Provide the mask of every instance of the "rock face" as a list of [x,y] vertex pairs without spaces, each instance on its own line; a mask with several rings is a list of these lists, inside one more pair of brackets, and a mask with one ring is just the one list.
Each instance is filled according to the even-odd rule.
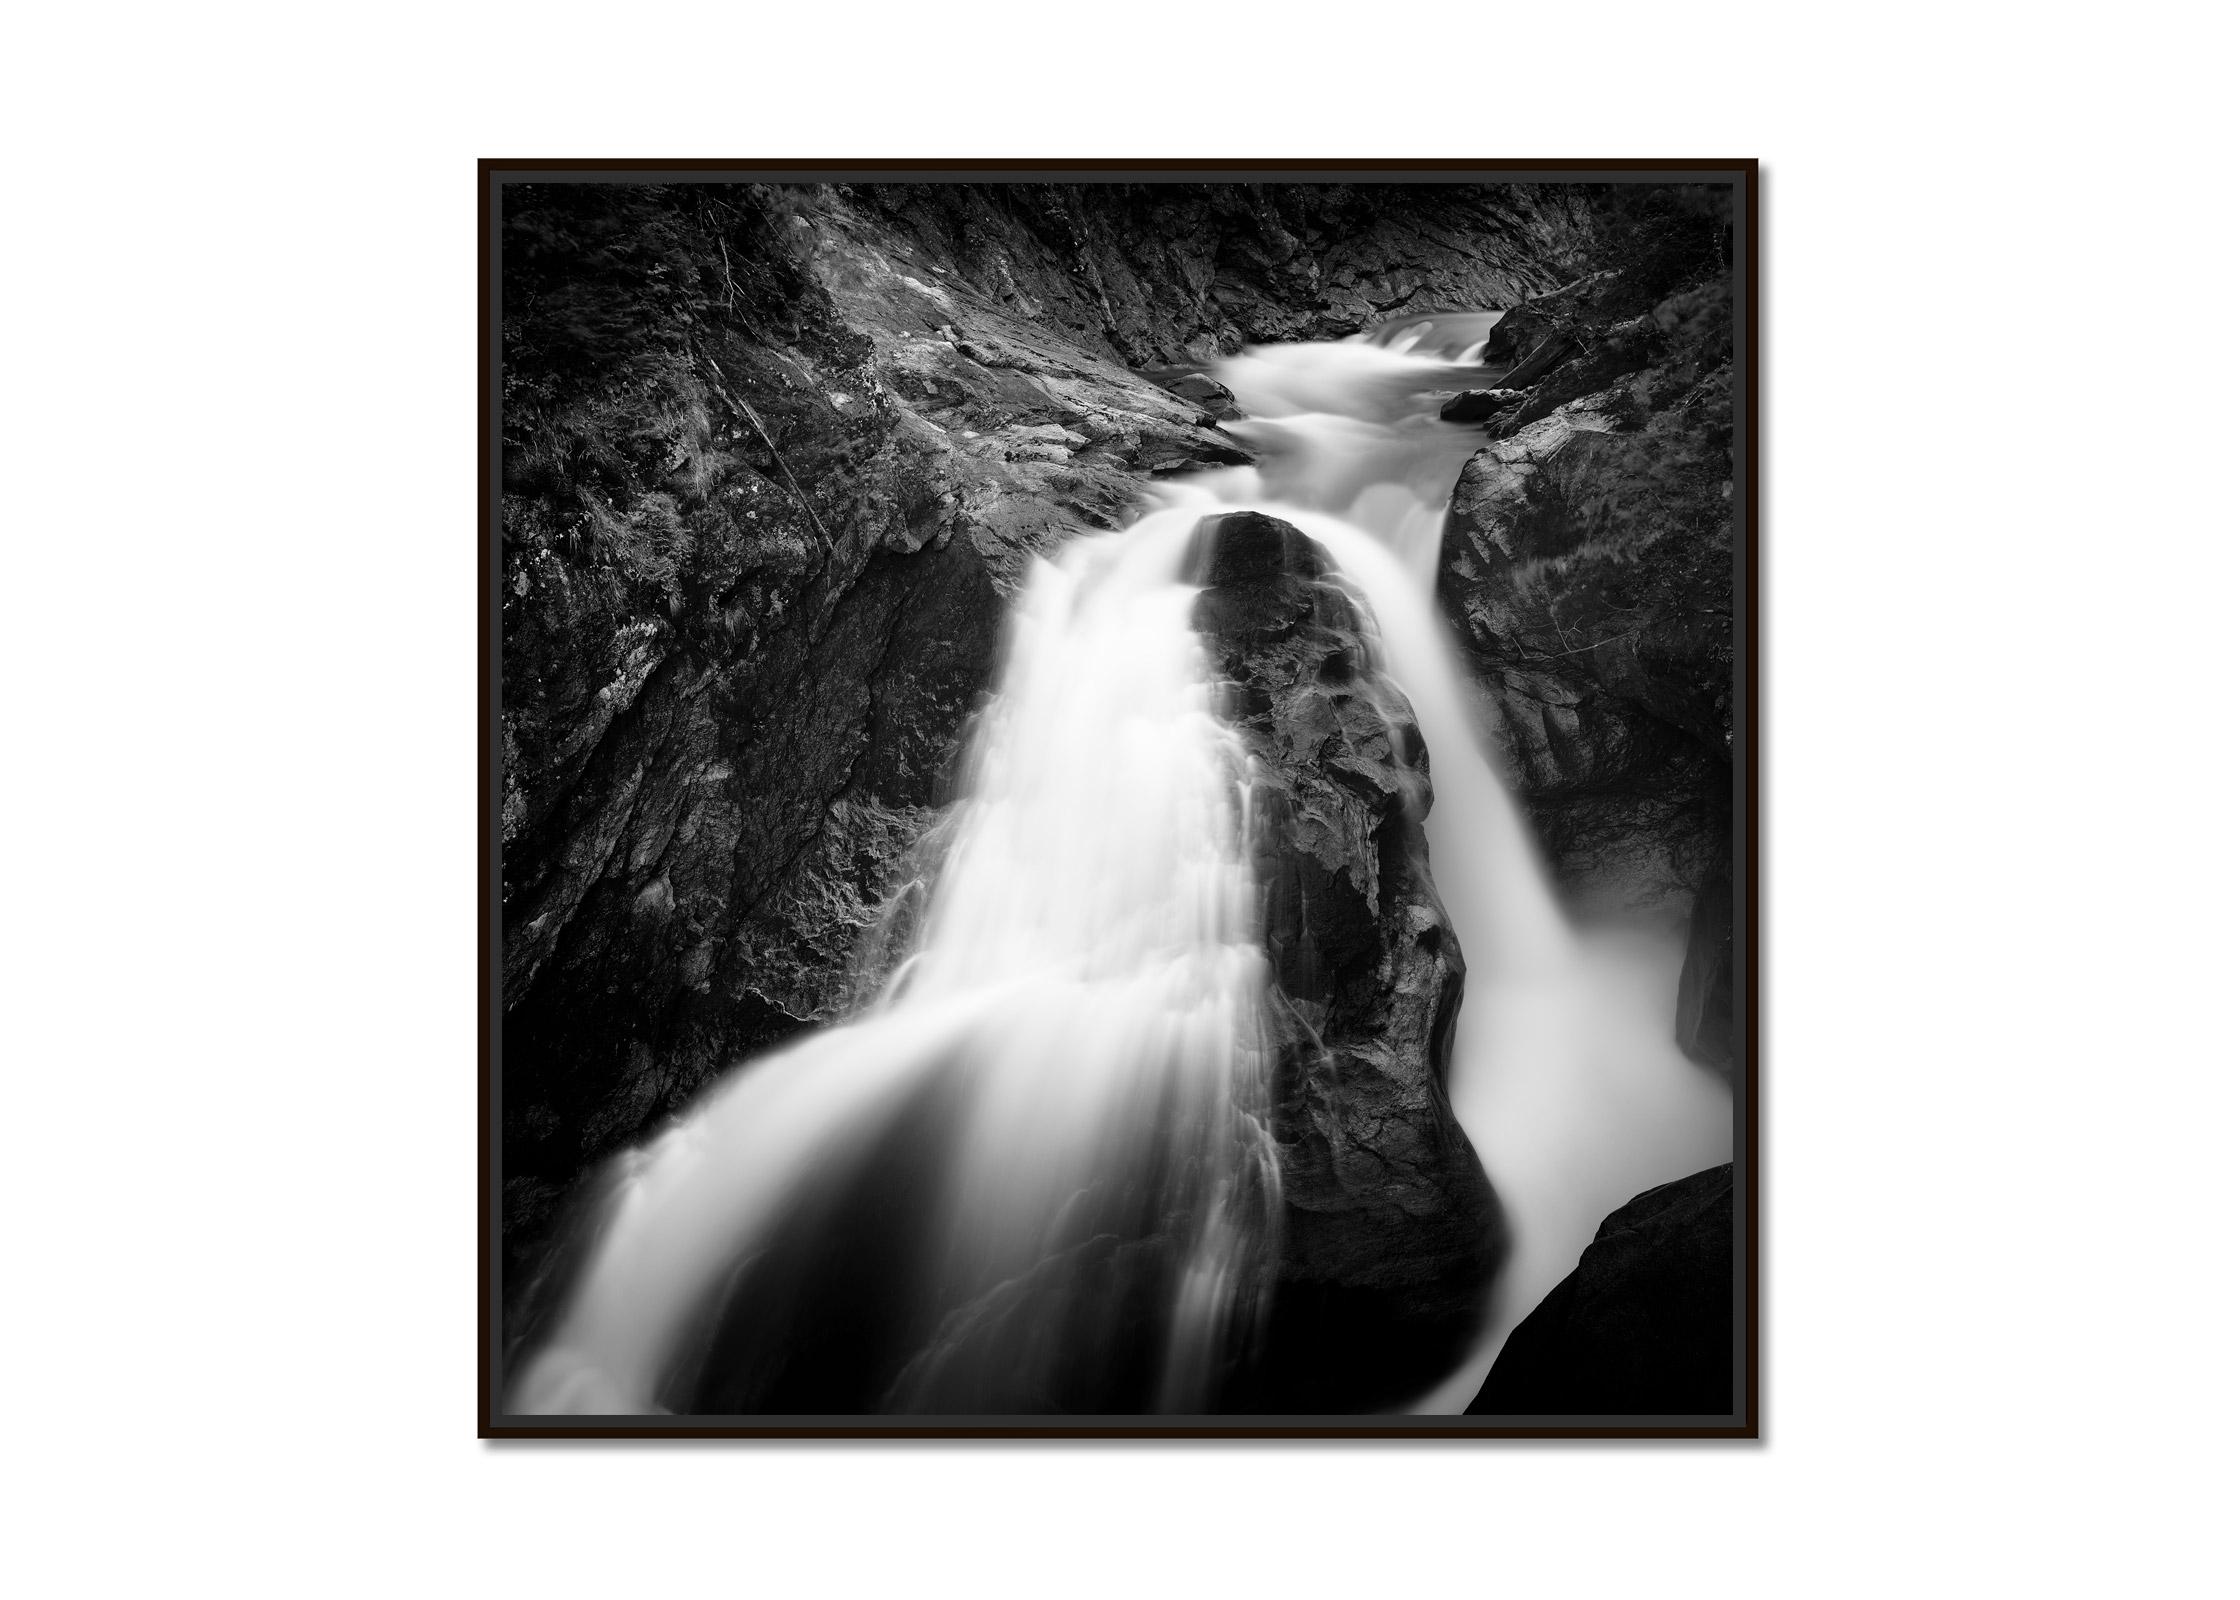
[[508,187],[502,217],[502,1153],[509,1300],[586,1171],[655,1127],[729,1063],[850,1008],[912,847],[949,798],[950,763],[994,662],[1005,601],[1033,554],[1080,527],[1118,526],[1150,477],[1250,458],[1217,424],[1227,404],[1211,385],[1170,392],[1130,369],[1198,365],[1247,341],[1343,334],[1411,306],[1514,303],[1582,271],[1590,207],[1570,191],[1493,186],[526,186]]
[[1320,547],[1286,522],[1241,512],[1200,524],[1195,563],[1207,586],[1196,618],[1231,689],[1230,715],[1255,756],[1254,862],[1267,894],[1265,932],[1286,1030],[1275,1080],[1275,1133],[1282,1161],[1286,1232],[1265,1364],[1236,1408],[1304,1412],[1366,1409],[1403,1403],[1436,1382],[1462,1353],[1477,1325],[1498,1251],[1494,1196],[1447,1102],[1444,1073],[1464,976],[1461,952],[1429,877],[1422,819],[1431,800],[1425,753],[1405,700],[1377,668],[1351,601],[1332,581]]
[[1577,275],[1596,226],[1593,206],[1583,195],[1555,186],[1228,184],[988,185],[881,185],[854,191],[865,208],[1003,306],[1139,367],[1206,362],[1248,343],[1338,338],[1410,311],[1509,306]]
[[[1615,204],[1589,257],[1604,268],[1508,311],[1487,342],[1488,387],[1518,392],[1475,405],[1490,441],[1466,466],[1453,497],[1438,594],[1472,664],[1499,711],[1522,794],[1567,878],[1599,873],[1706,899],[1731,894],[1734,680],[1733,326],[1730,218],[1707,192],[1673,189]],[[1732,904],[1696,916],[1689,959],[1697,990],[1675,1025],[1697,1059],[1725,1068],[1733,1062],[1732,1030],[1714,1019],[1731,1016]]]
[[1499,1415],[1727,1415],[1734,1398],[1733,1167],[1728,1164],[1646,1191],[1605,1220],[1574,1271],[1511,1333],[1469,1413]]

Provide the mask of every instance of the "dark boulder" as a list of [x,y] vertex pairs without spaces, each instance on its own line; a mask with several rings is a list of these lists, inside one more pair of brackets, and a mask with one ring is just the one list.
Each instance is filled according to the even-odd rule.
[[1282,1045],[1273,1096],[1285,1205],[1283,1251],[1264,1362],[1233,1408],[1298,1412],[1375,1409],[1406,1402],[1449,1371],[1476,1330],[1498,1253],[1499,1215],[1483,1170],[1448,1106],[1444,1075],[1464,976],[1461,952],[1429,876],[1422,821],[1431,800],[1425,753],[1405,700],[1379,669],[1352,601],[1332,579],[1322,548],[1286,522],[1239,512],[1200,524],[1194,567],[1207,586],[1196,611],[1219,672],[1233,686],[1228,711],[1255,756],[1254,868],[1266,892],[1264,936],[1278,987]]
[[1594,274],[1535,296],[1505,311],[1489,333],[1481,360],[1497,375],[1493,387],[1524,388],[1539,384],[1547,375],[1575,359],[1592,345],[1590,314],[1602,299],[1603,278]]
[[1604,1221],[1578,1265],[1512,1332],[1468,1413],[1507,1416],[1636,1415],[1731,1415],[1735,1399],[1733,1166],[1728,1163],[1639,1194]]
[[1522,402],[1526,397],[1522,391],[1507,389],[1470,390],[1456,395],[1442,405],[1438,414],[1441,420],[1452,422],[1481,422],[1510,407]]
[[1500,372],[1511,370],[1540,342],[1554,330],[1555,324],[1548,316],[1527,302],[1504,312],[1489,331],[1481,357],[1483,364]]
[[1242,416],[1232,392],[1225,386],[1204,373],[1192,371],[1167,381],[1162,385],[1169,392],[1200,407],[1215,420],[1231,420]]

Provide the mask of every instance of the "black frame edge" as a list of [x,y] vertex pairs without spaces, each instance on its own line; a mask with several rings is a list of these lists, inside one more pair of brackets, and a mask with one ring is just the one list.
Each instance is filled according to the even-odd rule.
[[[915,1439],[1083,1439],[1412,1440],[1563,1439],[1617,1441],[1762,1440],[1761,1084],[1762,774],[1761,661],[1762,372],[1763,362],[1760,162],[1752,158],[1398,160],[1027,158],[788,159],[483,157],[477,161],[477,485],[476,536],[477,672],[477,1041],[477,1437],[482,1440]],[[490,555],[498,538],[494,498],[496,254],[492,244],[502,174],[546,171],[827,172],[839,177],[868,170],[971,174],[1154,171],[1184,173],[1347,171],[1359,173],[1557,172],[1580,175],[1655,172],[1731,172],[1744,191],[1744,225],[1738,253],[1744,286],[1740,325],[1746,332],[1742,554],[1746,598],[1741,617],[1747,656],[1743,699],[1749,734],[1744,761],[1746,890],[1739,906],[1744,934],[1743,1152],[1748,1175],[1744,1222],[1744,1391],[1737,1422],[1707,1425],[1424,1425],[1393,1421],[1347,1426],[1202,1423],[1025,1427],[1013,1423],[833,1426],[810,1424],[613,1425],[503,1422],[496,1408],[493,1335],[497,1318],[492,1232],[495,1049],[492,973],[497,845],[490,822],[493,788],[494,592]]]

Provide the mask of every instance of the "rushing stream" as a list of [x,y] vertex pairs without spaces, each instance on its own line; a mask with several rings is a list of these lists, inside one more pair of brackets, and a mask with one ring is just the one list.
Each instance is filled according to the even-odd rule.
[[[1499,1196],[1511,1236],[1485,1333],[1471,1359],[1417,1409],[1457,1412],[1473,1397],[1507,1334],[1572,1267],[1603,1217],[1639,1191],[1730,1158],[1732,1107],[1726,1084],[1688,1061],[1673,1038],[1673,1002],[1683,951],[1677,929],[1623,919],[1576,928],[1559,901],[1484,731],[1493,715],[1478,708],[1433,595],[1440,536],[1457,475],[1482,438],[1475,429],[1438,423],[1428,392],[1484,382],[1484,370],[1445,366],[1476,354],[1486,317],[1442,317],[1386,330],[1391,341],[1248,351],[1219,372],[1254,421],[1242,426],[1266,452],[1260,466],[1209,475],[1176,493],[1281,515],[1320,541],[1365,596],[1381,633],[1386,668],[1410,699],[1431,758],[1435,799],[1426,823],[1434,879],[1470,965],[1449,1068],[1449,1097]],[[1342,462],[1330,460],[1340,440],[1358,441]]]
[[[1466,341],[1485,315],[1390,329],[1378,340],[1251,350],[1223,365],[1261,463],[1162,485],[1154,508],[1122,533],[1079,537],[1036,565],[1016,603],[996,693],[972,735],[955,807],[929,844],[909,954],[859,1016],[731,1072],[665,1134],[612,1167],[559,1310],[509,1386],[514,1412],[1203,1410],[1266,1316],[1280,1240],[1280,1180],[1270,1126],[1269,970],[1261,949],[1250,853],[1249,758],[1217,711],[1185,566],[1190,535],[1204,516],[1246,507],[1284,518],[1318,540],[1364,599],[1430,753],[1436,799],[1426,824],[1434,877],[1469,966],[1449,1077],[1453,1106],[1499,1193],[1511,1240],[1479,1349],[1419,1410],[1460,1410],[1512,1325],[1571,1267],[1602,1216],[1639,1190],[1727,1158],[1731,1120],[1725,1087],[1683,1058],[1671,1038],[1678,942],[1637,928],[1576,928],[1552,889],[1431,595],[1445,506],[1479,433],[1436,420],[1436,394],[1485,380]],[[850,1388],[869,1367],[900,1372],[875,1395]]]

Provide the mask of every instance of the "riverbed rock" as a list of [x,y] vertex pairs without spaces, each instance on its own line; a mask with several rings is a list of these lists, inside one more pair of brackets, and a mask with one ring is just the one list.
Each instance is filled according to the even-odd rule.
[[1512,389],[1480,389],[1461,392],[1448,400],[1440,407],[1438,414],[1441,420],[1451,422],[1482,422],[1511,407],[1522,403],[1527,397],[1524,391]]
[[1224,385],[1202,372],[1185,372],[1179,376],[1164,380],[1162,385],[1170,392],[1197,405],[1217,421],[1234,420],[1243,415],[1236,404],[1234,394]]
[[1285,1221],[1282,1259],[1264,1361],[1236,1402],[1238,1408],[1298,1412],[1374,1409],[1406,1402],[1449,1370],[1476,1329],[1498,1253],[1499,1224],[1491,1188],[1448,1103],[1444,1078],[1464,973],[1462,954],[1430,878],[1422,822],[1432,800],[1426,754],[1405,699],[1380,669],[1352,601],[1335,581],[1321,547],[1291,525],[1257,513],[1234,513],[1199,525],[1193,564],[1206,586],[1195,616],[1229,690],[1227,711],[1255,758],[1254,867],[1266,893],[1264,937],[1278,988],[1283,1047],[1274,1082],[1274,1130],[1281,1156]]
[[1734,1398],[1734,1167],[1727,1163],[1642,1193],[1605,1219],[1572,1272],[1512,1331],[1468,1412],[1477,1415],[1526,1416],[1626,1415],[1719,1417],[1732,1413]]

